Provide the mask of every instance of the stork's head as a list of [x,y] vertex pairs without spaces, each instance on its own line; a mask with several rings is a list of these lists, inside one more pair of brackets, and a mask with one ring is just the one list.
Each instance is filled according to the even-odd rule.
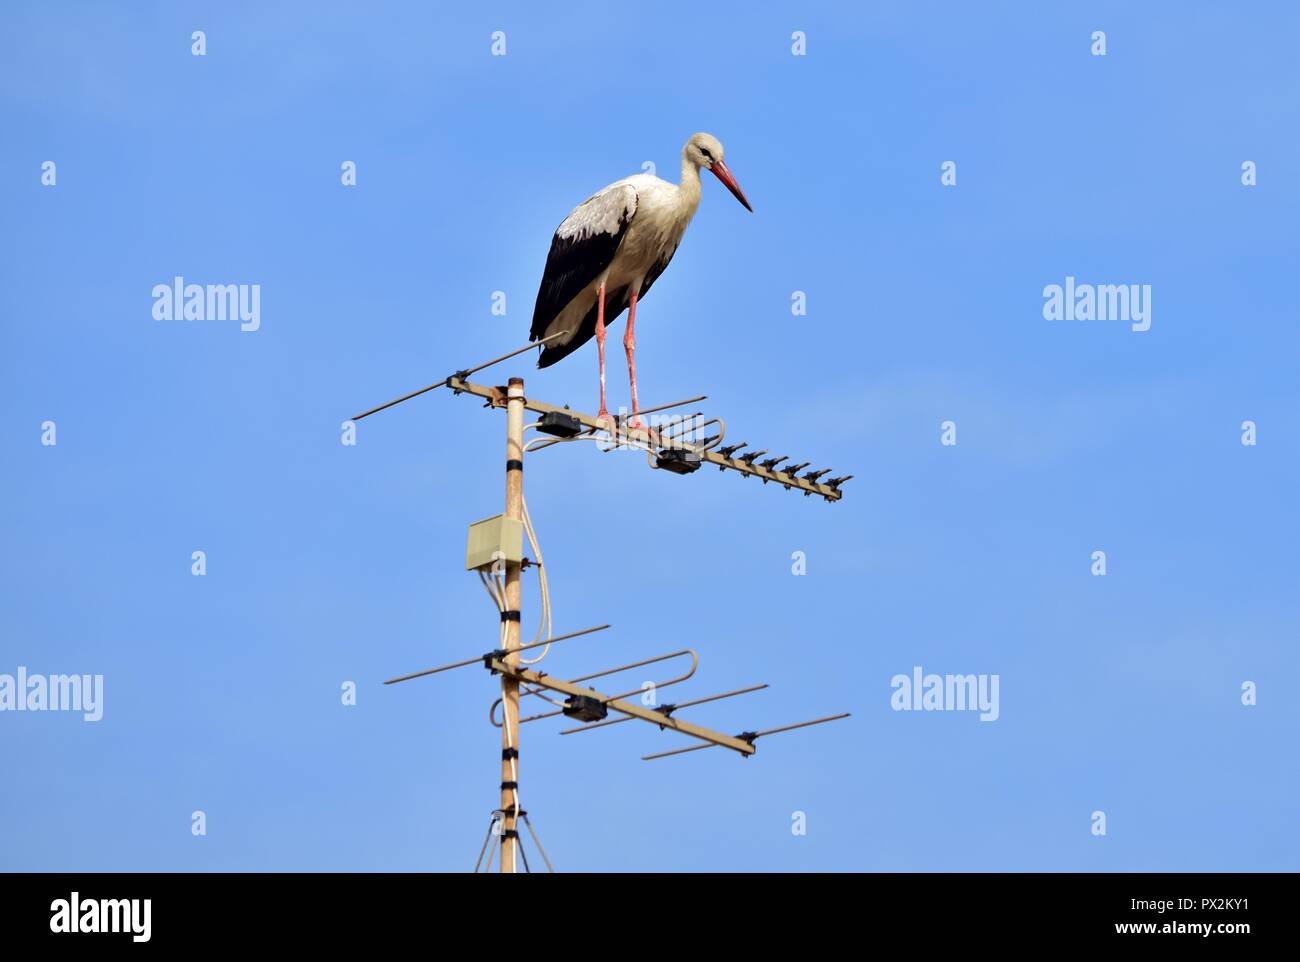
[[683,150],[684,159],[700,168],[709,169],[724,184],[746,209],[752,212],[752,208],[736,180],[723,160],[724,150],[722,144],[711,134],[701,132],[693,135],[688,141]]

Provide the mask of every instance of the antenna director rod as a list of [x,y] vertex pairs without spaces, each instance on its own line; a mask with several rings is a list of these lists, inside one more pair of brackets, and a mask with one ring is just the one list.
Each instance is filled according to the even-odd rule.
[[[388,685],[434,674],[453,669],[473,665],[481,665],[483,661],[483,655],[469,659],[388,679],[382,683]],[[610,628],[610,624],[604,624],[586,629],[548,638],[535,642],[520,646],[515,650],[523,651],[603,630]]]
[[[541,346],[548,341],[565,335],[569,332],[559,332],[474,367],[456,373],[453,377],[467,377],[471,374]],[[351,420],[355,422],[437,388],[448,384],[453,378],[449,377],[412,392],[356,415]]]

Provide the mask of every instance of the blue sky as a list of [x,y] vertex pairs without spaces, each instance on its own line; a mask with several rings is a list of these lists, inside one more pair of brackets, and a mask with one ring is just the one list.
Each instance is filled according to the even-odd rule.
[[[347,415],[524,343],[552,230],[576,202],[649,161],[674,178],[681,144],[696,129],[716,133],[757,213],[747,214],[711,177],[685,243],[638,313],[638,372],[644,404],[704,393],[734,438],[856,475],[833,507],[709,470],[684,478],[647,470],[641,456],[563,445],[529,459],[527,493],[551,576],[558,632],[610,621],[615,630],[558,646],[543,667],[567,675],[691,645],[702,654],[700,673],[667,701],[768,681],[772,688],[688,716],[731,732],[848,710],[851,720],[766,740],[747,762],[715,750],[647,764],[638,755],[679,743],[640,724],[568,739],[550,721],[524,726],[521,795],[557,867],[569,870],[1297,870],[1297,523],[1296,252],[1300,11],[1291,4],[1021,4],[560,4],[6,4],[0,16],[1,262],[0,673],[102,673],[104,719],[54,712],[0,713],[0,751],[12,780],[0,797],[0,868],[468,870],[497,799],[499,733],[485,722],[495,683],[477,668],[385,689],[381,679],[493,648],[496,616],[462,562],[466,524],[501,510],[502,416],[438,392],[361,423],[356,447],[339,443]],[[1000,714],[892,711],[890,679],[915,667],[1000,677]],[[262,325],[153,320],[151,289],[179,275],[194,283],[260,284]],[[1152,285],[1150,331],[1113,321],[1045,321],[1043,287],[1078,282]],[[521,359],[490,373],[526,376],[529,394],[593,411],[597,365],[591,346],[543,373]],[[627,401],[621,350],[611,351],[611,399]],[[191,31],[206,31],[207,55],[191,55]],[[808,315],[791,315],[791,292],[806,292]],[[1090,55],[1094,30],[1106,31],[1107,56]],[[190,575],[194,550],[207,552],[207,575]],[[207,837],[191,835],[194,810],[207,813]],[[357,186],[340,185],[345,160],[357,163]],[[528,577],[525,634],[537,609]]]

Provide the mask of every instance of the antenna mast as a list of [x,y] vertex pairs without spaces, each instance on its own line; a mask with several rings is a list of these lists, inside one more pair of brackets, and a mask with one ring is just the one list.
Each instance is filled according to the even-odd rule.
[[[501,873],[515,873],[518,848],[519,796],[518,792],[519,752],[519,681],[517,675],[503,673],[501,678],[503,722],[502,726],[501,837]],[[523,524],[523,455],[524,381],[515,376],[509,380],[507,392],[507,418],[505,515],[507,519]],[[505,664],[518,669],[521,638],[521,563],[507,560],[505,564],[505,609],[503,613]]]

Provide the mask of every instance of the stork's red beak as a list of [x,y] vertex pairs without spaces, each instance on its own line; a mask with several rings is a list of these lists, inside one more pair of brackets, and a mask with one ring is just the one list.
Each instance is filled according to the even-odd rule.
[[711,170],[746,209],[753,213],[752,208],[732,173],[721,159],[713,162]]

